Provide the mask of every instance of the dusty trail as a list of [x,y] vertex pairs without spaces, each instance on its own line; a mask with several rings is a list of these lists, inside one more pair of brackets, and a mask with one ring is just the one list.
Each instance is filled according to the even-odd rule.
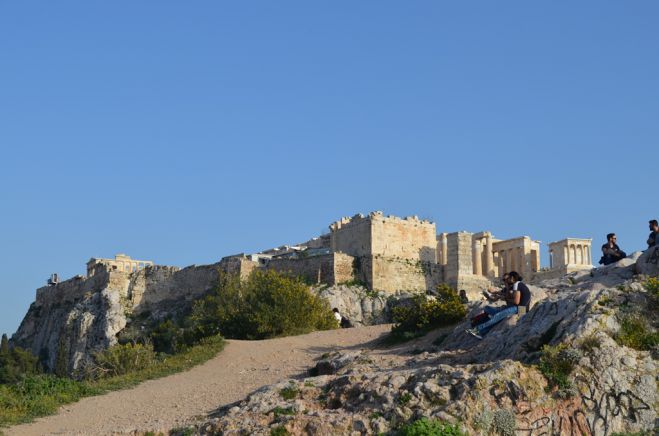
[[316,358],[328,351],[349,348],[368,348],[368,342],[379,337],[390,329],[389,325],[377,326],[319,332],[298,336],[259,341],[243,341],[231,340],[220,354],[204,364],[183,373],[145,382],[133,388],[84,399],[74,404],[63,406],[58,414],[38,419],[33,423],[2,429],[9,435],[76,434],[91,435],[125,433],[136,431],[163,431],[190,423],[220,407],[241,399],[259,387],[295,377],[304,376],[306,370],[313,365]]

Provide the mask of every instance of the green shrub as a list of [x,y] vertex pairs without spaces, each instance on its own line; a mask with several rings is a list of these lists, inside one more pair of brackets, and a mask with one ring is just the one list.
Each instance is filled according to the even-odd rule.
[[499,409],[494,412],[491,427],[495,434],[503,436],[514,436],[516,427],[516,419],[514,413],[510,410],[503,409]]
[[593,352],[597,348],[601,347],[601,341],[598,337],[592,334],[584,338],[583,338],[579,344],[579,347],[585,352],[589,354]]
[[647,321],[638,315],[627,315],[622,318],[620,324],[620,329],[613,338],[621,345],[640,350],[651,350],[659,345],[659,332],[653,331]]
[[445,285],[439,285],[437,289],[437,295],[433,300],[425,295],[414,296],[409,303],[396,307],[392,311],[393,320],[395,324],[391,333],[390,342],[396,342],[403,341],[419,337],[436,328],[453,324],[462,320],[466,314],[466,309],[462,304],[456,291]]
[[434,419],[422,418],[412,423],[407,424],[400,429],[398,433],[399,436],[465,436],[465,435],[457,424],[452,425],[448,423]]
[[310,291],[309,287],[298,279],[291,278],[271,270],[253,272],[246,281],[241,282],[237,276],[221,274],[220,282],[214,292],[194,305],[191,320],[192,328],[202,336],[221,332],[225,337],[239,339],[261,339],[307,333],[314,330],[323,330],[336,328],[336,322],[327,302]]
[[167,319],[156,326],[151,333],[150,337],[152,342],[154,351],[170,354],[174,354],[182,352],[195,341],[186,340],[184,329],[179,327],[173,320]]
[[289,433],[284,426],[277,426],[279,427],[272,428],[270,432],[270,435],[273,436],[285,436],[289,435]]
[[150,366],[144,369],[113,377],[103,378],[92,381],[77,381],[52,375],[28,375],[18,382],[13,384],[0,385],[0,427],[28,421],[36,417],[54,413],[62,405],[76,401],[84,397],[104,393],[111,390],[121,389],[133,386],[143,381],[161,377],[190,368],[206,361],[216,355],[224,347],[224,340],[219,336],[202,339],[199,343],[183,353],[172,356],[163,355]]
[[94,363],[87,366],[84,370],[84,375],[86,379],[96,379],[114,377],[146,369],[156,363],[156,356],[150,345],[136,344],[129,343],[124,345],[119,344],[94,354]]
[[295,411],[292,407],[288,407],[284,408],[277,406],[270,411],[270,413],[273,413],[275,418],[277,418],[281,416],[286,416],[295,415]]
[[294,386],[290,386],[284,388],[280,390],[280,396],[285,400],[290,400],[296,398],[298,394],[298,389]]
[[643,285],[648,292],[653,296],[657,298],[659,298],[659,278],[657,277],[649,277],[643,284]]
[[412,395],[408,392],[404,392],[398,399],[398,404],[403,405],[403,406],[407,404],[412,399]]
[[37,357],[33,355],[28,351],[18,347],[9,348],[7,336],[3,335],[0,344],[0,384],[15,383],[27,376],[36,374],[41,372]]
[[560,344],[555,346],[546,345],[542,348],[542,352],[538,366],[539,369],[548,381],[548,390],[557,387],[561,390],[570,390],[572,386],[569,377],[574,367],[581,357],[580,353],[576,350],[571,348],[566,344]]

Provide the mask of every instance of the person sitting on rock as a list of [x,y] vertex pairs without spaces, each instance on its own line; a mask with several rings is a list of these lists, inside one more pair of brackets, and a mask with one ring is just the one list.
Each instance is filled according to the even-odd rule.
[[340,314],[338,309],[337,308],[333,308],[332,310],[335,318],[341,328],[348,328],[353,327],[353,326],[350,320]]
[[615,233],[608,233],[607,236],[607,242],[602,247],[603,255],[599,262],[600,264],[604,265],[608,265],[616,262],[626,257],[626,253],[620,249],[616,243],[617,239]]
[[649,227],[651,231],[651,232],[647,241],[648,247],[649,248],[659,246],[659,225],[657,220],[653,220],[649,220]]
[[342,316],[339,311],[338,308],[332,308],[333,314],[338,324],[340,325],[342,317]]
[[529,288],[522,282],[522,278],[516,271],[510,271],[506,281],[510,287],[510,291],[506,297],[506,305],[499,307],[486,306],[484,312],[490,316],[489,320],[470,329],[464,331],[479,339],[483,339],[483,336],[495,325],[505,319],[516,314],[521,314],[525,313],[530,309],[531,299],[531,294]]
[[466,290],[462,289],[459,292],[459,297],[462,304],[467,304],[469,301],[468,296],[467,298]]
[[[485,291],[483,291],[483,295],[485,296],[488,301],[493,302],[506,299],[506,297],[510,291],[510,288],[507,282],[508,277],[508,273],[505,273],[502,278],[503,286],[504,287],[499,290],[496,289],[498,288],[490,287]],[[488,307],[492,307],[487,305],[486,310]]]

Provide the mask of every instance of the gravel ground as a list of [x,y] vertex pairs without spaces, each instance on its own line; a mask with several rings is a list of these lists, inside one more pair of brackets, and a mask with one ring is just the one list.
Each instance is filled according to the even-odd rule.
[[56,415],[41,418],[32,423],[3,429],[7,435],[79,434],[90,435],[125,433],[168,430],[198,421],[220,407],[242,399],[260,387],[291,378],[304,377],[317,358],[326,352],[349,348],[355,349],[370,348],[368,343],[390,330],[390,325],[375,326],[319,332],[298,336],[259,341],[229,341],[224,350],[211,360],[188,371],[156,380],[147,381],[133,388],[84,399],[76,403],[63,406]]

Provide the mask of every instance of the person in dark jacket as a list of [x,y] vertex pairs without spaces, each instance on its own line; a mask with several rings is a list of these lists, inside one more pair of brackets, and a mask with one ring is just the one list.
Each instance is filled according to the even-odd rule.
[[651,248],[659,245],[659,224],[657,220],[650,220],[649,223],[649,229],[650,227],[651,232],[647,241],[648,247],[649,248]]
[[607,236],[607,242],[602,247],[603,255],[599,262],[600,264],[604,265],[608,265],[616,262],[626,257],[626,253],[620,249],[616,242],[617,240],[615,233],[608,233]]

